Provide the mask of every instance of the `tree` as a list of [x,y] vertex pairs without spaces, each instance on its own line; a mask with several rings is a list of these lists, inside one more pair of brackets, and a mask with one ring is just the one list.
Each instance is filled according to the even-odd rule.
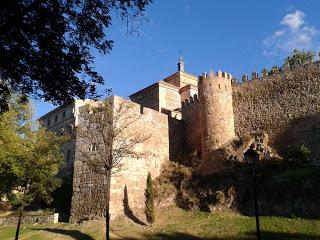
[[305,64],[313,62],[314,60],[315,53],[312,51],[301,50],[295,49],[289,56],[284,59],[284,65],[289,65],[291,69],[292,68],[293,68],[304,65]]
[[243,74],[241,80],[242,78],[242,81],[243,83],[248,82],[248,76],[245,74]]
[[274,65],[269,72],[269,75],[277,74],[280,73],[280,70],[278,66]]
[[264,77],[268,76],[268,70],[265,68],[263,68],[261,72],[262,73],[262,77]]
[[151,225],[153,224],[155,219],[154,218],[154,199],[153,182],[151,177],[151,173],[148,173],[147,179],[147,183],[145,193],[146,201],[145,212],[147,220]]
[[135,131],[135,124],[138,123],[141,117],[140,112],[140,106],[126,100],[115,97],[110,97],[103,101],[93,103],[86,106],[86,111],[89,115],[90,131],[78,131],[78,136],[85,142],[89,143],[90,152],[86,151],[80,150],[82,155],[86,156],[86,161],[92,172],[102,175],[106,180],[105,190],[106,194],[105,210],[106,224],[106,240],[110,239],[109,233],[110,229],[110,213],[109,209],[110,201],[110,194],[111,176],[115,173],[121,170],[122,165],[121,162],[124,158],[129,157],[139,158],[144,155],[135,149],[137,145],[146,141],[149,136],[147,136],[142,133]]
[[[141,20],[146,6],[153,0],[20,0],[2,0],[0,4],[0,57],[0,87],[1,93],[9,93],[10,90],[57,104],[68,103],[75,97],[82,99],[86,97],[94,98],[98,96],[96,89],[97,84],[103,84],[103,79],[92,67],[94,57],[91,50],[95,49],[101,53],[105,54],[110,52],[114,42],[108,38],[105,30],[112,24],[112,14],[116,14],[127,23],[128,31],[136,31],[131,23]],[[1,105],[6,105],[6,98],[1,96]]]
[[18,239],[20,226],[24,207],[27,206],[35,200],[43,200],[49,203],[52,199],[50,194],[59,186],[60,180],[56,177],[63,161],[63,157],[60,151],[60,146],[65,139],[54,134],[46,131],[40,126],[36,129],[32,121],[32,117],[28,105],[23,105],[19,110],[13,109],[7,111],[0,115],[0,195],[5,196],[14,204],[19,207],[19,220],[16,233],[16,239]]

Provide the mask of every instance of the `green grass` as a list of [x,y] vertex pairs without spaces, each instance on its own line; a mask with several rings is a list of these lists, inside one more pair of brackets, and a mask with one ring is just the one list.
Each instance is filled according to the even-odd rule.
[[[193,212],[181,210],[175,207],[171,207],[160,211],[156,214],[156,223],[152,226],[142,226],[134,223],[126,219],[119,219],[112,222],[112,239],[146,239],[155,240],[166,239],[170,240],[181,239],[185,239],[198,240],[202,239],[223,240],[255,239],[255,221],[253,217],[248,217],[233,213],[224,211],[220,211],[210,214],[197,211]],[[96,222],[88,222],[80,225],[62,224],[23,226],[21,233],[21,240],[39,240],[50,239],[60,240],[69,239],[84,240],[103,239],[104,234],[103,231],[104,226],[102,222],[94,221]],[[260,218],[261,222],[262,239],[282,239],[320,239],[320,220],[316,220],[296,218],[290,218],[271,216],[265,216]],[[13,239],[15,230],[15,226],[0,226],[0,240],[6,240]]]
[[317,180],[320,180],[320,168],[318,167],[305,167],[307,168],[296,169],[288,171],[276,177],[282,179],[286,179],[300,181],[305,179],[310,178]]

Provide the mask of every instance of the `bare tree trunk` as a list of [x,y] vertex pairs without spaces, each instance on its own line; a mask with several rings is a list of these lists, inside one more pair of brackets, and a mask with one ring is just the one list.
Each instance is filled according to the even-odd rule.
[[106,182],[107,180],[106,187],[106,240],[110,240],[110,208],[109,210],[110,202],[110,195],[111,177],[111,169],[107,171],[106,176]]
[[23,203],[19,209],[19,218],[16,231],[15,240],[18,240],[19,236],[20,227],[22,219],[22,218],[24,207]]

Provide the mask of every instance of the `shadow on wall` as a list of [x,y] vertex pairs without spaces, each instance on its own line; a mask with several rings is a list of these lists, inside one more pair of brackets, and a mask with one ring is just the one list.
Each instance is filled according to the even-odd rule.
[[310,149],[311,153],[311,160],[320,162],[320,113],[315,113],[317,114],[312,114],[307,116],[290,121],[286,128],[283,129],[275,138],[274,144],[283,154],[287,150],[289,146],[295,145],[299,143],[303,143]]
[[[206,237],[202,237],[191,235],[192,234],[173,232],[175,233],[165,233],[149,234],[145,234],[143,238],[141,239],[158,240],[164,240],[162,239],[171,240],[241,240],[256,239],[256,233],[254,232],[248,232],[244,235],[246,236],[238,237],[220,237],[216,236]],[[262,239],[282,240],[295,239],[303,239],[308,240],[319,239],[320,235],[312,235],[296,233],[282,233],[267,231],[262,231],[261,234]],[[129,239],[124,237],[125,238],[118,238],[119,240],[121,239],[125,240]],[[139,239],[129,238],[132,240],[137,240]]]
[[169,117],[168,119],[169,129],[169,140],[170,138],[169,145],[169,159],[174,160],[178,160],[182,156],[185,144],[184,139],[185,139],[184,132],[183,124],[181,120],[179,120],[172,118],[168,113]]
[[146,224],[135,216],[133,213],[133,212],[130,208],[129,204],[128,193],[127,186],[125,186],[124,191],[124,197],[123,202],[124,212],[125,216],[126,216],[134,222],[140,225],[146,226]]
[[55,228],[45,228],[43,229],[33,229],[31,230],[45,231],[53,233],[55,233],[67,236],[73,238],[71,239],[80,240],[93,240],[95,239],[90,236],[77,230],[70,230]]
[[59,222],[67,222],[69,221],[71,206],[72,197],[73,189],[72,183],[73,179],[73,174],[64,177],[63,180],[62,184],[59,188],[54,191],[53,196],[53,201],[50,207],[56,209],[59,213]]

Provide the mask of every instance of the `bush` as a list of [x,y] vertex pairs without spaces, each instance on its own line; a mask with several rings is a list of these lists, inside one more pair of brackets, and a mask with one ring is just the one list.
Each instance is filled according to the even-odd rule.
[[154,220],[154,196],[152,180],[151,175],[152,174],[148,173],[147,180],[147,184],[145,192],[146,201],[145,204],[145,212],[147,220],[150,224],[153,224]]
[[292,162],[299,163],[306,163],[310,161],[310,149],[303,143],[301,143],[293,146],[289,146],[287,152],[284,153],[284,156],[285,160]]
[[225,196],[224,192],[220,191],[216,191],[215,193],[216,203],[220,205],[223,205],[224,204],[226,199],[225,200]]

